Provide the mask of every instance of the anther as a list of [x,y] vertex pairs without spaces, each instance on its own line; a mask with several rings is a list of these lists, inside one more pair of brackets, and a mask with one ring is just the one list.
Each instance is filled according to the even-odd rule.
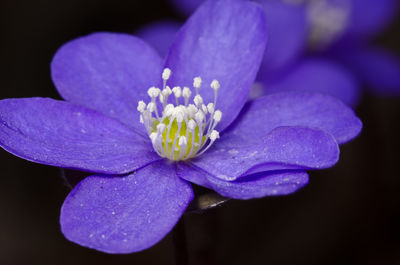
[[174,86],[172,90],[176,98],[180,98],[182,94],[182,92],[181,87],[177,86]]
[[149,112],[154,112],[156,108],[155,103],[154,102],[150,102],[147,106],[147,110],[151,111]]
[[197,88],[196,89],[200,88],[202,81],[203,80],[199,77],[195,77],[193,83],[193,87]]
[[207,109],[210,114],[214,113],[215,108],[213,103],[209,103],[207,106]]
[[222,112],[218,110],[216,111],[215,112],[213,116],[213,119],[217,122],[219,122],[222,118]]
[[187,140],[185,136],[180,136],[179,139],[178,145],[181,146],[183,146],[187,144]]
[[214,141],[219,138],[219,132],[215,130],[213,130],[210,135],[210,140],[213,141]]
[[[137,109],[140,113],[140,122],[143,123],[152,142],[153,148],[158,155],[176,161],[189,159],[202,154],[219,138],[219,133],[214,129],[222,117],[222,112],[216,109],[217,92],[220,87],[219,81],[215,80],[211,82],[210,86],[214,91],[214,102],[206,105],[203,103],[203,99],[198,92],[202,82],[202,78],[198,77],[193,79],[193,86],[196,90],[196,94],[193,100],[193,104],[189,104],[189,100],[191,96],[192,92],[189,87],[182,87],[176,86],[171,89],[167,84],[167,81],[170,77],[172,73],[170,69],[165,68],[162,74],[163,84],[162,89],[154,87],[150,87],[147,92],[152,100],[147,104],[143,101],[138,102]],[[174,93],[176,105],[172,104],[168,104],[168,97]],[[157,109],[158,105],[156,101],[158,97],[163,107],[160,117]],[[184,105],[179,103],[180,97],[184,97]]]
[[163,92],[161,92],[164,97],[167,97],[172,94],[172,91],[169,86],[167,86],[161,91]]
[[169,79],[172,72],[171,71],[169,68],[165,68],[163,71],[162,75],[162,79],[164,80],[168,80]]
[[166,127],[167,126],[163,123],[159,123],[156,127],[159,133],[163,133],[165,131]]
[[201,108],[202,106],[202,111],[205,112],[203,113],[207,115],[208,111],[207,107],[205,106],[207,105],[202,104]]
[[195,115],[195,119],[197,123],[198,124],[200,125],[203,121],[205,116],[202,111],[198,111]]
[[160,93],[160,89],[155,87],[150,87],[147,92],[149,96],[149,97],[154,98],[158,97],[158,96]]
[[220,88],[220,83],[216,80],[214,79],[211,83],[211,85],[210,85],[213,90],[216,91]]
[[146,108],[146,104],[145,102],[141,100],[141,101],[138,102],[137,110],[141,113],[143,113]]
[[202,103],[203,105],[203,100],[201,96],[200,95],[196,95],[193,100],[195,104],[197,107],[201,107]]
[[157,139],[158,134],[154,132],[149,135],[149,136],[153,144],[155,144]]

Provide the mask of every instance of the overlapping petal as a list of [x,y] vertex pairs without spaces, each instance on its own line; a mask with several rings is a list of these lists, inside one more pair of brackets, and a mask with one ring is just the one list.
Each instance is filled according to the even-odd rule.
[[229,198],[240,199],[245,199],[260,198],[266,196],[271,196],[286,195],[294,192],[305,186],[308,182],[308,176],[306,172],[302,171],[277,171],[261,172],[256,174],[248,175],[236,181],[227,181],[215,177],[203,170],[183,163],[178,170],[178,174],[183,178],[196,183],[197,184],[214,190],[218,193]]
[[134,34],[144,40],[159,52],[159,53],[163,59],[166,55],[174,39],[176,34],[182,25],[176,21],[168,20],[161,20],[163,21],[158,21],[147,25],[137,30]]
[[188,204],[193,198],[193,192],[189,183],[179,178],[175,174],[174,167],[163,162],[159,162],[145,167],[130,175],[122,177],[112,176],[90,176],[79,183],[67,197],[62,207],[60,220],[62,231],[68,239],[81,245],[109,253],[127,253],[136,252],[150,247],[159,241],[171,230],[185,210]]
[[263,6],[267,23],[268,43],[264,56],[263,62],[259,72],[268,75],[295,60],[303,50],[307,42],[308,30],[308,25],[306,19],[306,14],[302,6],[295,5],[275,0],[258,0]]
[[211,149],[207,151],[207,155],[201,156],[190,161],[196,166],[206,171],[220,179],[231,181],[256,172],[281,170],[288,169],[320,169],[329,167],[333,165],[338,161],[339,153],[339,148],[334,138],[329,134],[317,129],[297,127],[279,127],[274,129],[262,138],[254,139],[254,135],[238,135],[227,132],[218,143],[217,141]]
[[95,33],[69,42],[58,50],[51,64],[52,79],[61,96],[68,101],[99,111],[104,114],[119,120],[137,131],[145,133],[144,128],[139,122],[139,114],[136,109],[138,101],[147,97],[147,90],[150,86],[157,85],[161,77],[162,60],[155,50],[139,39],[128,34],[106,33]]
[[345,68],[331,60],[320,58],[307,58],[300,61],[292,67],[287,70],[283,71],[278,75],[270,76],[260,76],[260,81],[263,85],[266,94],[270,94],[283,91],[302,91],[317,92],[330,95],[340,99],[349,106],[355,106],[359,99],[360,93],[359,85],[351,73]]
[[220,1],[207,1],[192,15],[177,35],[167,57],[165,66],[171,69],[173,73],[169,82],[171,87],[176,85],[183,86],[192,86],[194,77],[200,76],[203,80],[203,85],[200,92],[205,102],[213,102],[214,92],[209,86],[213,79],[217,79],[221,85],[218,97],[217,106],[223,113],[223,118],[217,129],[221,130],[231,123],[237,115],[246,101],[250,88],[253,83],[261,61],[266,42],[265,18],[262,9],[253,3],[237,0],[224,0]]
[[308,176],[306,172],[302,171],[283,171],[281,172],[263,172],[245,177],[242,179],[235,181],[226,181],[210,176],[208,178],[212,188],[214,190],[223,196],[236,199],[248,199],[259,198],[267,196],[272,196],[287,195],[295,192],[305,186],[308,182]]
[[340,101],[330,96],[315,93],[299,92],[283,92],[265,96],[247,103],[241,114],[229,130],[229,134],[240,135],[246,136],[250,141],[262,138],[275,128],[282,126],[304,126],[319,129],[331,134],[339,144],[349,141],[358,135],[362,127],[362,123],[356,116],[353,110],[348,107]]
[[130,172],[147,164],[160,159],[153,150],[149,140],[136,133],[118,121],[91,110],[66,102],[43,98],[31,98],[29,99],[8,99],[0,101],[0,143],[3,148],[13,154],[30,161],[60,167],[77,169],[102,173],[119,174]]

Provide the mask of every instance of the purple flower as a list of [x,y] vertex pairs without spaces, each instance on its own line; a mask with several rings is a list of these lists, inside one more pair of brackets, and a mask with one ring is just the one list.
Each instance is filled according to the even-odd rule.
[[[378,95],[395,96],[400,96],[400,60],[389,51],[368,44],[369,39],[384,29],[393,19],[398,9],[398,0],[330,0],[312,1],[254,0],[263,4],[266,16],[269,39],[269,44],[257,79],[260,83],[261,93],[271,94],[277,91],[304,91],[319,92],[337,97],[350,106],[355,106],[358,102],[361,95],[359,84],[363,85],[373,93]],[[174,5],[185,14],[191,13],[203,1],[199,0],[170,0]],[[312,55],[308,52],[304,56],[300,56],[302,50],[311,45]],[[277,62],[274,57],[276,54]]]
[[398,0],[324,0],[322,4],[314,4],[312,1],[309,5],[308,14],[311,32],[311,42],[316,52],[336,61],[349,69],[359,82],[367,87],[372,92],[379,95],[400,96],[400,61],[393,54],[381,48],[375,47],[368,43],[371,38],[379,33],[392,21],[396,14],[398,9]]
[[[264,72],[273,72],[289,64],[294,62],[303,51],[307,43],[308,26],[307,21],[307,17],[303,6],[290,4],[280,0],[256,0],[255,2],[261,5],[265,13],[268,35],[268,45],[264,55],[262,66]],[[158,35],[167,39],[166,32],[174,33],[170,22],[165,22],[153,24],[146,28],[137,32],[146,39],[155,40],[151,35]],[[191,14],[205,0],[171,0],[172,4],[185,15]]]
[[339,154],[338,145],[354,138],[361,130],[361,122],[348,107],[332,97],[317,94],[286,92],[264,97],[245,103],[262,59],[266,42],[265,17],[258,5],[234,0],[220,0],[205,2],[179,31],[164,62],[153,49],[140,39],[126,34],[99,33],[76,39],[64,45],[55,55],[51,67],[53,82],[66,102],[45,98],[7,99],[0,101],[0,143],[5,150],[30,161],[93,173],[74,187],[62,206],[60,220],[62,232],[70,240],[84,246],[108,253],[128,253],[143,250],[157,243],[171,230],[193,198],[192,182],[214,190],[229,198],[246,199],[293,193],[308,183],[308,176],[305,170],[326,168],[336,164]]

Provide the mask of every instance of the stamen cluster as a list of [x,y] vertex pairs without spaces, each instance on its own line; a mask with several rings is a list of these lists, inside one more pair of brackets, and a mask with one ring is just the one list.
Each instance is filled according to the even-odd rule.
[[[154,149],[160,156],[176,161],[189,159],[200,155],[210,148],[214,141],[219,138],[219,133],[215,128],[222,118],[222,112],[216,109],[217,96],[220,85],[217,80],[213,80],[210,85],[214,92],[214,102],[205,105],[202,98],[199,93],[202,82],[201,77],[195,77],[193,81],[193,86],[195,90],[195,95],[193,98],[193,104],[189,103],[192,93],[190,87],[182,87],[176,86],[171,89],[167,84],[167,80],[171,77],[171,69],[165,68],[162,74],[163,84],[163,88],[150,87],[147,92],[151,100],[147,105],[144,101],[139,101],[137,109],[140,113],[140,122],[144,125],[151,140]],[[169,103],[168,99],[172,93],[175,98],[175,104]],[[158,98],[163,108],[160,114],[157,99]]]

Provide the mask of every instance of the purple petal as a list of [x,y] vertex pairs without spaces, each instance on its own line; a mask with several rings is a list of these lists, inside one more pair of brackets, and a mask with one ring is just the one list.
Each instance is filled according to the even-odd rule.
[[344,68],[330,60],[319,58],[308,58],[298,62],[295,66],[271,78],[271,76],[266,76],[260,79],[266,89],[266,93],[270,94],[283,91],[302,91],[317,92],[330,95],[340,99],[349,106],[354,106],[358,102],[360,94],[359,85],[351,73]]
[[351,11],[349,21],[349,25],[346,34],[351,37],[358,36],[369,36],[377,33],[386,27],[393,19],[395,17],[398,6],[398,0],[351,0]]
[[333,135],[337,142],[341,144],[349,141],[358,135],[362,127],[362,123],[356,116],[353,110],[348,107],[338,100],[330,96],[315,93],[299,92],[282,92],[265,96],[247,103],[240,116],[230,129],[229,134],[244,135],[248,138],[257,140],[263,137],[275,128],[282,126],[302,126],[320,129]]
[[355,47],[346,47],[348,48],[336,52],[336,57],[350,69],[355,73],[355,75],[375,93],[388,96],[395,95],[400,95],[400,61],[398,57],[386,50],[374,47],[363,47],[357,46]]
[[183,14],[188,16],[194,12],[204,1],[205,0],[170,0],[176,9],[180,11]]
[[69,42],[59,49],[53,59],[51,66],[53,82],[64,99],[71,102],[99,111],[104,114],[117,119],[139,132],[145,133],[144,126],[139,123],[139,114],[136,109],[138,100],[147,99],[147,88],[160,82],[162,62],[157,52],[140,39],[127,34],[105,33],[95,33]]
[[198,168],[191,163],[185,162],[179,162],[181,163],[177,163],[176,172],[179,177],[194,184],[208,188],[212,189],[211,188],[210,184],[206,177],[207,174],[210,174],[199,168]]
[[141,169],[135,173],[124,177],[96,176],[90,176],[78,184],[68,196],[62,206],[60,220],[62,231],[67,239],[84,246],[108,253],[127,253],[136,252],[150,247],[158,242],[171,230],[185,210],[194,195],[189,183],[179,178],[175,174],[173,165],[168,165],[163,162],[153,164]]
[[228,133],[222,136],[220,141],[215,143],[215,146],[209,150],[203,155],[190,161],[196,166],[221,179],[231,181],[249,174],[265,171],[270,171],[288,169],[318,169],[330,167],[338,161],[339,153],[338,145],[333,137],[329,134],[323,131],[304,127],[280,127],[273,130],[267,135],[257,141],[250,135],[245,135],[239,136]]
[[308,182],[308,176],[306,172],[300,171],[277,171],[263,172],[245,176],[237,181],[227,181],[213,176],[209,173],[201,169],[185,164],[181,165],[181,174],[186,179],[200,181],[198,184],[207,188],[212,189],[223,196],[238,199],[246,199],[259,198],[267,196],[271,196],[286,195],[294,192],[305,186]]
[[260,72],[266,74],[284,66],[291,62],[302,52],[307,41],[308,31],[308,25],[306,19],[306,13],[302,7],[274,0],[258,1],[263,4],[267,25],[268,39],[268,43]]
[[246,101],[250,88],[253,83],[261,61],[266,42],[265,18],[262,9],[258,6],[246,1],[222,0],[218,1],[208,1],[197,10],[178,33],[166,60],[166,66],[172,69],[172,75],[170,81],[170,86],[176,85],[192,87],[194,77],[200,76],[204,81],[200,91],[205,103],[214,101],[214,91],[209,86],[213,79],[217,79],[221,85],[218,96],[217,107],[222,111],[224,116],[217,128],[221,130],[231,123]]
[[43,98],[30,98],[26,99],[8,99],[0,101],[0,144],[4,149],[17,156],[35,162],[60,167],[112,174],[118,174],[127,173],[159,159],[158,155],[153,151],[150,141],[134,132],[119,122],[94,111],[62,101]]
[[160,21],[154,22],[143,27],[137,30],[134,34],[144,40],[159,52],[162,57],[165,57],[174,39],[176,34],[182,25],[175,21],[166,20],[164,21]]
[[284,171],[282,172],[263,172],[249,176],[247,176],[240,180],[234,181],[225,181],[208,175],[207,177],[212,189],[223,196],[236,199],[248,199],[259,198],[267,196],[274,196],[285,195],[293,193],[305,186],[308,182],[309,179],[307,173],[302,171]]

